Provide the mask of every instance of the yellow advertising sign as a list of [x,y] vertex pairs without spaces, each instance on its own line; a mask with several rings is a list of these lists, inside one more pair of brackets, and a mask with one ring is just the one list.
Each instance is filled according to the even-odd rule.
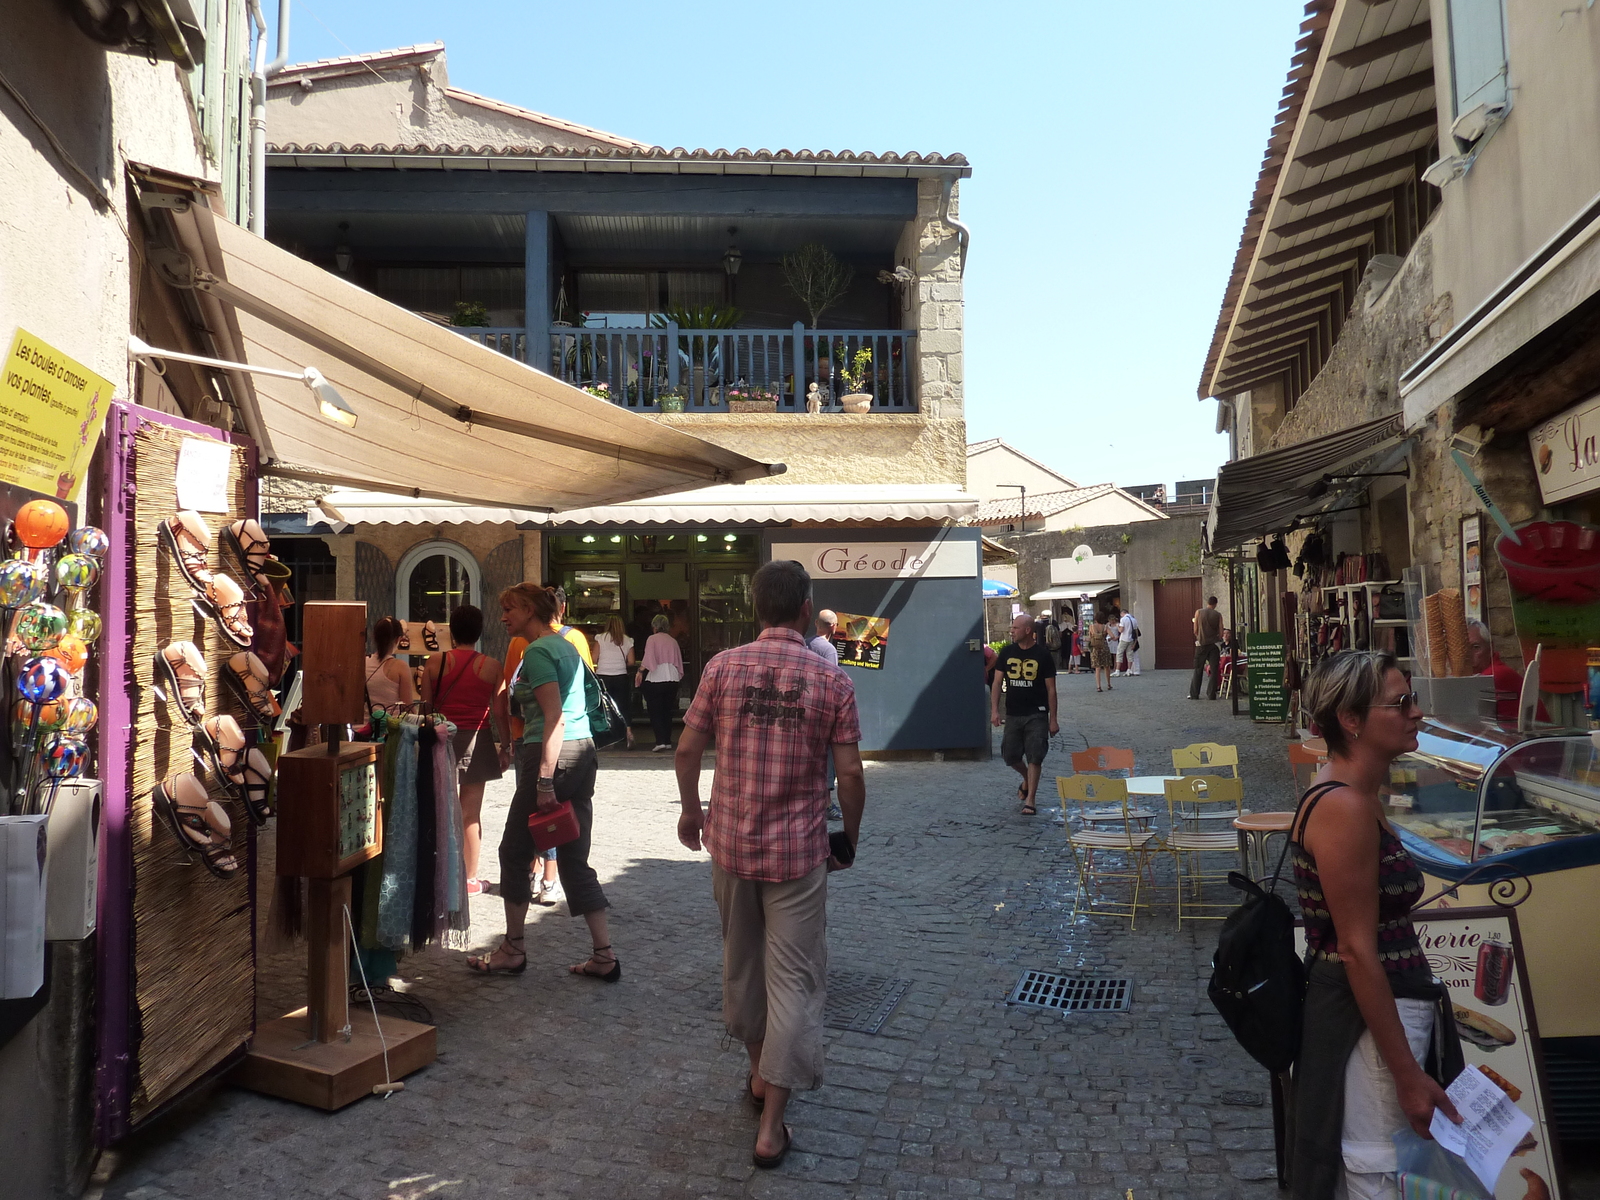
[[0,480],[65,500],[77,500],[113,394],[113,384],[19,327],[0,373]]

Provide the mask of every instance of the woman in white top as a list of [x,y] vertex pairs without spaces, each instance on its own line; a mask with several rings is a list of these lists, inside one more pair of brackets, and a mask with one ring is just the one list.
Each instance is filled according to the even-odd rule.
[[633,713],[632,704],[632,669],[636,664],[633,640],[627,636],[624,624],[619,615],[612,615],[597,642],[596,673],[602,684],[616,701],[629,723],[626,745],[631,748],[634,741],[631,726]]
[[373,640],[377,653],[366,657],[366,688],[371,704],[378,707],[412,703],[418,698],[411,670],[395,656],[395,647],[404,633],[404,626],[394,616],[385,616],[377,622],[373,630]]
[[670,634],[671,619],[666,613],[658,613],[650,622],[653,632],[646,642],[644,656],[638,667],[634,682],[642,687],[655,738],[653,752],[672,750],[672,721],[676,711],[679,686],[684,674],[681,651],[677,639]]

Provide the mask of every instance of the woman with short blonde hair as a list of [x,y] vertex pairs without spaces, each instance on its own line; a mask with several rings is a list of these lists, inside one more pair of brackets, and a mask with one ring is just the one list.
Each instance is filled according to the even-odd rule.
[[620,615],[612,613],[598,639],[595,671],[601,683],[616,701],[627,721],[626,744],[630,749],[633,743],[632,722],[632,699],[631,672],[636,664],[633,640],[628,637]]

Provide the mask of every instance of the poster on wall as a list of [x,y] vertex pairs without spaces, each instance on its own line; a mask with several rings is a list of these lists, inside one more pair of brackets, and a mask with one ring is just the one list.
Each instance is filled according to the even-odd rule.
[[1483,621],[1483,600],[1482,545],[1483,522],[1481,514],[1474,514],[1462,518],[1460,532],[1462,594],[1466,620]]
[[1284,687],[1284,673],[1286,662],[1286,650],[1284,634],[1276,632],[1247,634],[1247,674],[1251,717],[1254,722],[1281,723],[1288,721],[1288,697]]
[[112,398],[113,384],[18,326],[0,376],[0,480],[65,500],[78,501]]
[[838,613],[838,621],[832,641],[839,657],[839,666],[873,669],[882,669],[885,661],[890,625],[890,618]]

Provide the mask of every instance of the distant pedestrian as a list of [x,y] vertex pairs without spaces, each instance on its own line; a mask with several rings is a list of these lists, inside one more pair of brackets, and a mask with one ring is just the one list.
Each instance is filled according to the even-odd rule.
[[1111,662],[1111,671],[1107,678],[1117,677],[1119,673],[1117,667],[1121,635],[1121,610],[1117,603],[1113,601],[1104,619],[1107,648]]
[[[858,713],[851,678],[807,649],[805,636],[812,619],[809,576],[797,562],[776,559],[759,568],[751,582],[752,602],[763,629],[755,642],[723,651],[707,662],[674,759],[681,802],[678,839],[691,850],[707,849],[713,861],[712,881],[723,932],[723,1013],[727,1034],[745,1044],[751,1067],[743,1099],[761,1113],[751,1161],[764,1170],[781,1165],[793,1138],[783,1119],[791,1091],[820,1088],[823,1077],[827,957],[826,924],[827,874],[853,862],[865,800]],[[831,747],[837,766],[847,859],[833,855],[825,815],[824,761]],[[718,752],[708,813],[702,810],[699,787],[702,758],[714,735]]]
[[626,746],[631,750],[634,740],[632,726],[632,672],[637,663],[633,639],[629,637],[620,615],[614,614],[608,619],[604,632],[596,639],[597,661],[594,669],[601,683],[617,703],[626,721]]
[[1195,637],[1195,653],[1188,699],[1199,700],[1202,679],[1208,666],[1211,672],[1207,699],[1217,699],[1221,672],[1220,650],[1223,637],[1223,620],[1218,608],[1218,596],[1212,595],[1207,598],[1206,606],[1196,611],[1192,620]]
[[[997,655],[991,695],[991,719],[994,726],[1003,726],[1002,759],[1023,777],[1018,790],[1022,815],[1035,815],[1038,783],[1051,736],[1058,734],[1056,664],[1049,651],[1035,640],[1033,620],[1024,613],[1013,619],[1011,628],[1012,640]],[[1005,692],[1005,717],[1001,716],[1001,688]]]
[[679,688],[684,674],[681,648],[676,638],[669,632],[672,622],[666,613],[658,613],[651,620],[652,632],[645,645],[645,651],[635,676],[635,685],[643,691],[655,739],[653,753],[672,749],[672,721],[676,713]]
[[1118,671],[1124,676],[1136,676],[1141,674],[1140,663],[1138,656],[1139,640],[1138,624],[1130,609],[1122,613],[1119,619],[1120,638],[1118,643],[1117,660]]
[[[833,640],[838,624],[837,614],[832,610],[824,609],[817,612],[815,623],[816,635],[807,642],[808,648],[831,665],[838,667],[838,655],[836,646]],[[827,788],[830,794],[827,816],[829,820],[842,820],[842,811],[832,797],[835,785],[835,770],[830,747],[827,766]]]
[[1052,613],[1045,622],[1042,640],[1044,647],[1056,658],[1059,666],[1059,656],[1062,644],[1061,627]]
[[[1100,613],[1096,612],[1088,630],[1088,641],[1091,665],[1097,683],[1097,692],[1113,690],[1110,680],[1115,661],[1110,646],[1109,632],[1112,627],[1107,624]],[[1104,676],[1104,687],[1101,686],[1102,672]]]

